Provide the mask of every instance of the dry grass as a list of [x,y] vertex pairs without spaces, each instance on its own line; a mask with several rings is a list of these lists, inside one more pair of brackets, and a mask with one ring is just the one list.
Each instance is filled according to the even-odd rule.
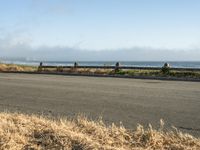
[[0,72],[8,71],[12,71],[10,72],[15,71],[28,71],[32,72],[37,70],[37,67],[29,66],[18,65],[12,64],[0,64]]
[[6,72],[4,71],[10,72],[14,71],[15,72],[24,72],[22,71],[29,72],[36,72],[55,73],[63,72],[64,73],[72,73],[83,74],[87,74],[94,75],[92,74],[101,75],[115,75],[134,76],[138,76],[157,77],[170,77],[183,78],[200,79],[200,71],[176,71],[172,70],[168,73],[167,74],[163,74],[160,70],[141,70],[143,69],[129,70],[125,69],[117,71],[116,73],[116,71],[112,69],[92,68],[72,68],[74,67],[68,68],[64,68],[60,67],[56,68],[46,68],[40,69],[36,66],[14,65],[16,64],[1,64],[0,62],[0,72]]
[[86,150],[132,150],[139,149],[137,150],[152,149],[171,149],[175,150],[192,149],[200,149],[200,139],[195,138],[187,134],[184,134],[176,130],[172,131],[165,132],[162,130],[163,124],[161,121],[161,127],[159,130],[155,130],[150,126],[146,130],[140,125],[138,125],[137,129],[133,131],[125,129],[123,126],[118,127],[114,125],[106,126],[101,120],[97,121],[90,121],[84,117],[78,117],[73,120],[62,119],[58,120],[48,119],[44,117],[32,115],[28,115],[13,113],[0,113],[0,149],[11,149],[13,150],[28,149],[32,150],[37,149],[53,149]]

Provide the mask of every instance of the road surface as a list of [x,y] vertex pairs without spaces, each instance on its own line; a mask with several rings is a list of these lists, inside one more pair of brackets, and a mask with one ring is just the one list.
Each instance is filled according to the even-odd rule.
[[173,125],[181,130],[188,132],[196,136],[200,137],[200,82],[169,81],[149,80],[114,78],[83,77],[77,76],[42,75],[32,74],[14,74],[0,73],[0,111],[5,111],[43,114],[57,116],[74,116],[78,114],[84,114],[91,118],[95,119],[101,116],[106,123],[114,122],[118,124],[122,121],[125,127],[133,129],[139,123],[146,126],[150,123],[157,128],[159,124],[159,120],[162,118],[166,123],[167,128]]

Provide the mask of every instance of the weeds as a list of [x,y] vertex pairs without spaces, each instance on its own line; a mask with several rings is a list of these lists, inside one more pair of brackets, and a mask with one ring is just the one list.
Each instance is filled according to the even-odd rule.
[[132,70],[120,69],[116,70],[110,69],[97,69],[81,68],[77,68],[71,67],[73,68],[67,68],[59,67],[55,69],[53,68],[46,68],[41,69],[40,67],[28,66],[19,65],[9,64],[0,64],[0,72],[8,71],[12,72],[13,71],[17,71],[38,72],[36,71],[43,72],[57,72],[70,73],[89,74],[111,75],[120,75],[133,76],[137,76],[164,77],[168,77],[187,78],[191,78],[200,79],[200,71],[176,71],[169,69],[171,68],[165,67],[161,68],[161,70],[150,70],[138,69]]
[[44,117],[40,116],[19,114],[15,113],[0,113],[0,149],[20,150],[23,149],[27,150],[30,149],[34,150],[47,149],[86,150],[132,150],[161,149],[165,150],[172,149],[200,149],[200,139],[194,137],[190,135],[182,133],[176,129],[167,132],[163,131],[164,124],[161,120],[161,126],[159,130],[153,129],[151,125],[146,129],[140,125],[134,130],[129,130],[121,126],[117,126],[113,124],[107,127],[101,120],[97,121],[88,120],[87,118],[83,117],[78,117],[73,120],[62,119],[58,120],[48,119]]

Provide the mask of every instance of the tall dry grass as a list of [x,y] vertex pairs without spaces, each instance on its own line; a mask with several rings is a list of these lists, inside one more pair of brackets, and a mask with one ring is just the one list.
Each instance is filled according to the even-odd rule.
[[30,72],[38,70],[37,69],[37,67],[29,66],[18,65],[12,64],[0,64],[0,72],[8,71],[12,72],[13,71],[30,71]]
[[116,126],[113,124],[107,127],[101,120],[97,121],[90,121],[84,117],[78,117],[73,120],[62,119],[58,120],[48,119],[44,117],[40,116],[32,115],[28,115],[13,113],[0,113],[0,149],[5,149],[18,150],[25,149],[29,150],[42,149],[51,149],[82,150],[124,150],[165,149],[177,150],[190,149],[200,149],[200,139],[195,138],[190,135],[182,133],[176,130],[165,132],[162,130],[163,126],[162,122],[160,130],[154,130],[150,125],[148,129],[145,129],[140,125],[133,131],[126,129],[122,126]]

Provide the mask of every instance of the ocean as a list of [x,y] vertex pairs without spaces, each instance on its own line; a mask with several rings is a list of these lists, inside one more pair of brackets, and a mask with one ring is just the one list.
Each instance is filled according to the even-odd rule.
[[[144,67],[162,67],[165,62],[169,63],[171,67],[176,68],[200,68],[200,61],[163,61],[119,61],[121,65],[126,66]],[[77,61],[79,65],[88,66],[114,66],[116,62],[117,61]],[[27,65],[38,66],[40,62],[40,61],[18,60],[2,60],[1,63],[12,64]],[[74,65],[74,61],[45,61],[44,60],[43,65],[62,66],[72,66]]]

